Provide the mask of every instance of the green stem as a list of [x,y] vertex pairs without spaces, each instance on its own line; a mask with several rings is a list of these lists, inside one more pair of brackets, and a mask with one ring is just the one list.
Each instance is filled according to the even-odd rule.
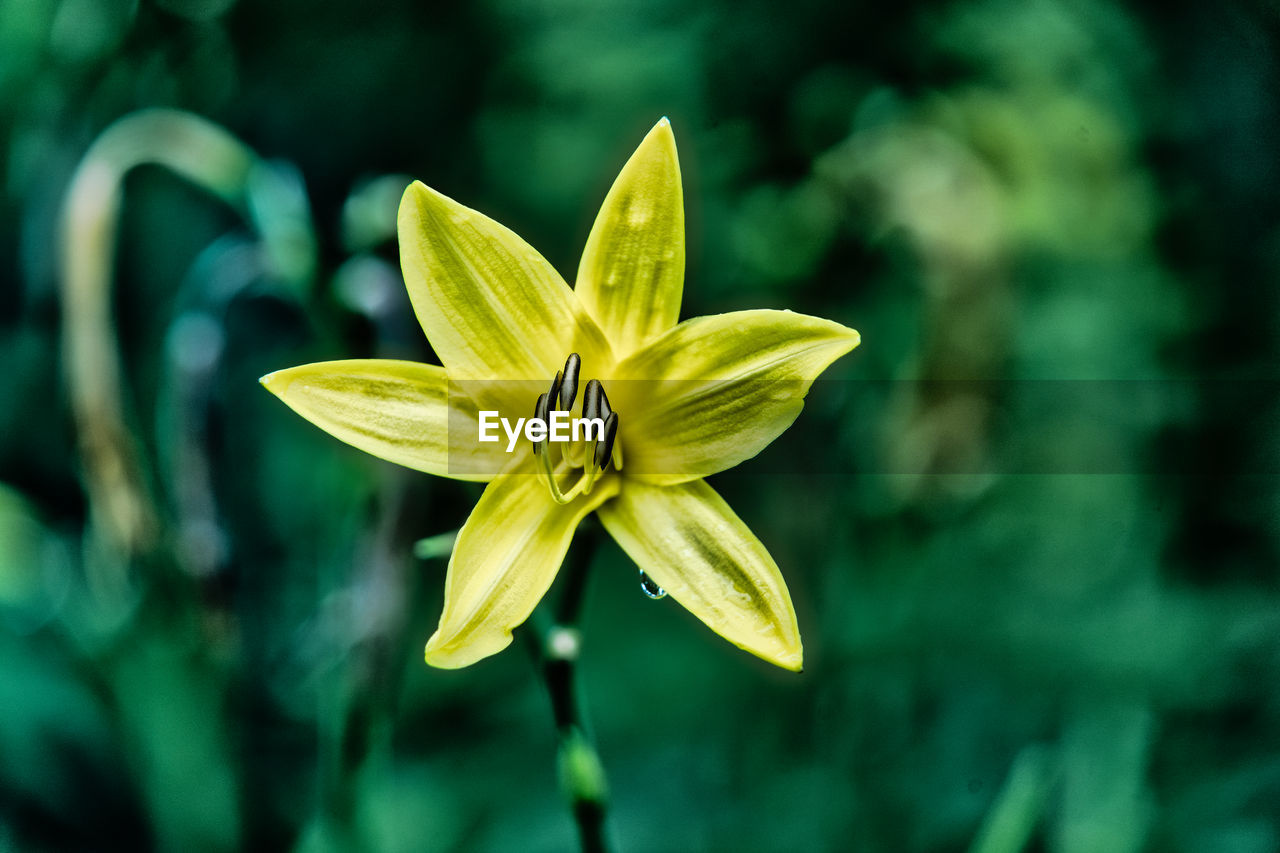
[[91,147],[73,176],[62,215],[60,245],[64,358],[70,400],[80,442],[91,509],[97,529],[117,552],[130,559],[150,553],[160,539],[160,513],[149,487],[139,444],[125,424],[122,369],[112,312],[110,285],[114,264],[119,217],[126,175],[141,164],[159,164],[217,195],[234,201],[246,181],[256,159],[250,150],[224,130],[196,116],[169,110],[150,110],[124,117],[105,131]]
[[542,676],[547,689],[559,738],[558,755],[560,782],[577,824],[581,848],[586,853],[601,853],[608,850],[605,825],[608,795],[607,777],[597,751],[587,735],[585,718],[576,684],[576,665],[581,646],[581,635],[577,627],[590,563],[598,537],[598,530],[589,522],[581,526],[578,540],[571,551],[562,575],[562,592],[551,624],[535,613],[533,635],[537,641],[536,654]]
[[599,527],[593,516],[580,523],[574,545],[571,549],[562,572],[561,584],[563,588],[557,603],[555,619],[558,624],[571,627],[576,626],[579,620],[586,587],[590,564],[599,541]]
[[119,592],[126,585],[122,566],[140,558],[154,556],[164,544],[164,512],[150,485],[151,475],[141,444],[128,426],[124,373],[113,315],[111,288],[126,178],[136,167],[160,166],[235,207],[254,227],[274,272],[297,284],[311,279],[315,263],[315,239],[300,182],[286,169],[262,162],[253,151],[221,127],[195,115],[176,110],[152,108],[123,117],[105,130],[90,147],[72,177],[61,215],[59,252],[61,285],[63,358],[71,407],[75,421],[95,538],[107,547],[113,573],[96,572],[91,581],[98,592]]

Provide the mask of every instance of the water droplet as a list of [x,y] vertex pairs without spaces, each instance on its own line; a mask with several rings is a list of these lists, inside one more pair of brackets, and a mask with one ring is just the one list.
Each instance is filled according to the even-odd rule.
[[641,589],[644,594],[651,599],[657,600],[666,597],[668,592],[651,579],[644,571],[639,571]]

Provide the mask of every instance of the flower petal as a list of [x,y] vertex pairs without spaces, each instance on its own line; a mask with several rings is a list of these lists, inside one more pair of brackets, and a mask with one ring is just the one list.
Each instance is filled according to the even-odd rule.
[[567,552],[574,531],[581,520],[618,491],[619,477],[613,476],[598,482],[591,494],[564,505],[554,503],[542,478],[528,473],[506,473],[492,480],[460,532],[448,568],[443,614],[438,627],[426,646],[426,663],[443,668],[464,667],[505,648],[512,641],[512,630],[525,621],[549,588]]
[[627,474],[657,484],[674,484],[699,478],[731,467],[758,454],[793,422],[813,381],[834,360],[859,345],[859,333],[834,322],[788,311],[754,310],[696,318],[684,322],[620,364],[609,393],[621,418]]
[[703,481],[697,480],[677,486],[659,487],[628,481],[617,498],[601,507],[598,515],[611,535],[643,571],[711,629],[734,644],[774,664],[798,672],[802,667],[802,647],[795,613],[781,573],[763,545],[717,493]]
[[577,352],[597,371],[613,364],[607,341],[566,283],[541,255],[509,229],[416,181],[407,188],[400,206],[398,223],[402,269],[417,318],[437,354],[454,379],[535,379],[549,382],[571,352]]
[[679,315],[685,267],[685,241],[682,184],[674,137],[665,117],[649,133],[622,170],[605,199],[587,241],[578,272],[576,291],[583,304],[608,336],[620,356],[633,351],[675,325]]
[[478,436],[477,412],[467,397],[451,392],[444,368],[407,361],[366,359],[314,363],[281,370],[262,377],[261,383],[304,418],[337,438],[374,456],[431,474],[465,480],[486,481],[511,461],[499,443],[449,441],[450,436]]

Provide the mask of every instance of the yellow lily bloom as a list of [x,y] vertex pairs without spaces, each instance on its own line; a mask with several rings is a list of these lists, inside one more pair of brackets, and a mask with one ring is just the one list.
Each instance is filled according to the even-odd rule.
[[[399,212],[400,261],[416,316],[444,367],[390,360],[348,360],[304,365],[263,376],[262,383],[297,412],[336,437],[371,454],[427,473],[489,484],[458,535],[448,568],[443,615],[426,648],[426,662],[439,667],[462,667],[502,650],[551,586],[579,523],[592,512],[643,572],[715,632],[768,662],[799,671],[803,651],[795,614],[783,577],[767,550],[703,478],[756,455],[793,422],[813,381],[830,363],[859,344],[858,332],[831,321],[785,311],[753,310],[678,321],[684,277],[684,213],[680,171],[671,127],[665,118],[649,133],[622,170],[594,222],[572,290],[541,255],[504,226],[415,181],[405,192]],[[582,414],[611,424],[604,435],[568,442],[478,439],[486,410],[512,419],[574,409],[580,371],[584,386]]]

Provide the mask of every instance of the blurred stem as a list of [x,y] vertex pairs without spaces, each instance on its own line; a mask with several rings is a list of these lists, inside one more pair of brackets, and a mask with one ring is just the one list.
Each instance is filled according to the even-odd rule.
[[302,181],[289,167],[267,163],[225,129],[197,116],[176,110],[152,109],[128,115],[107,128],[89,148],[71,180],[62,216],[59,248],[65,369],[94,525],[121,565],[153,553],[160,544],[160,509],[149,487],[144,457],[126,423],[123,370],[112,312],[111,286],[126,176],[138,166],[157,165],[232,206],[253,226],[265,261],[275,275],[300,288],[312,279],[315,265],[315,240]]
[[1054,758],[1045,747],[1031,746],[1023,749],[1016,758],[1005,783],[995,800],[970,848],[969,853],[1019,853],[1027,847],[1037,824],[1043,815],[1056,773]]
[[256,158],[250,150],[224,130],[196,116],[169,110],[150,110],[125,117],[110,127],[94,142],[72,178],[63,215],[60,250],[63,310],[63,341],[68,387],[80,443],[91,508],[113,549],[128,560],[150,552],[158,540],[159,514],[148,488],[142,458],[132,434],[125,424],[119,347],[112,318],[110,289],[125,176],[144,163],[160,165],[233,204],[242,193]]
[[598,542],[598,529],[590,520],[582,525],[574,546],[571,550],[562,577],[563,587],[551,625],[540,613],[535,613],[532,626],[536,644],[535,653],[548,693],[559,738],[558,760],[561,789],[569,802],[578,830],[581,847],[586,853],[600,853],[607,850],[605,823],[608,795],[607,777],[597,751],[586,733],[586,721],[576,682],[576,666],[582,643],[578,623],[591,561]]

